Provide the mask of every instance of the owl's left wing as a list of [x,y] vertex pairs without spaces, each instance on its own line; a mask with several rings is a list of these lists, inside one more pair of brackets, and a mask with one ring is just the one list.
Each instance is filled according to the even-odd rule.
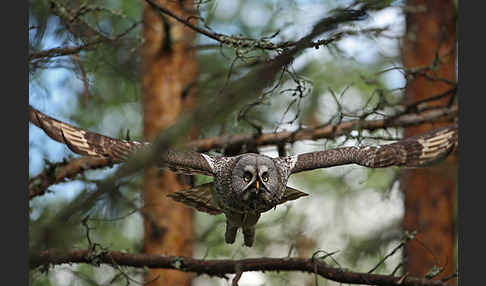
[[374,146],[344,147],[322,151],[306,153],[295,156],[290,156],[281,158],[291,173],[348,164],[356,164],[367,167],[374,168],[379,168],[393,166],[418,167],[429,165],[442,159],[448,155],[457,147],[458,141],[458,125],[452,125],[412,137],[407,138],[391,144]]
[[[114,163],[120,163],[126,161],[130,155],[142,148],[149,148],[152,144],[148,142],[122,140],[113,138],[96,133],[81,129],[48,116],[29,105],[29,120],[35,125],[43,130],[48,136],[57,141],[64,144],[73,152],[81,155],[107,158]],[[199,174],[214,176],[213,163],[215,159],[211,156],[191,151],[183,151],[167,150],[162,154],[159,161],[160,167],[166,167],[175,172],[192,175]]]

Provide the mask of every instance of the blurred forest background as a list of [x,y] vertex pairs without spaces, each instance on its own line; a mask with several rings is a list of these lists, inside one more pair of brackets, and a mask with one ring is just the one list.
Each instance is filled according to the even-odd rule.
[[[248,0],[154,1],[187,22],[214,35],[227,35],[216,40],[191,29],[167,13],[157,10],[146,1],[37,0],[29,2],[29,101],[32,106],[57,119],[110,137],[154,140],[161,130],[172,125],[181,114],[188,114],[200,103],[231,93],[244,99],[235,104],[214,108],[225,112],[206,115],[209,120],[191,123],[190,131],[180,136],[182,142],[225,135],[291,132],[309,132],[306,140],[285,140],[261,144],[259,140],[210,148],[202,151],[231,155],[247,152],[259,152],[273,157],[345,146],[387,143],[432,127],[404,128],[424,122],[452,122],[457,115],[456,98],[455,57],[456,1],[418,1]],[[58,174],[78,158],[66,146],[49,139],[39,128],[29,124],[29,181],[30,201],[29,246],[31,255],[47,249],[92,249],[95,254],[100,251],[142,252],[210,259],[233,259],[288,256],[308,258],[318,254],[331,266],[357,272],[417,276],[454,276],[456,271],[455,182],[456,165],[452,159],[431,168],[436,176],[419,179],[435,185],[433,179],[442,178],[448,186],[435,193],[430,186],[423,186],[411,171],[395,168],[372,169],[351,165],[299,173],[290,178],[289,185],[311,195],[285,204],[262,215],[253,248],[243,247],[241,233],[233,245],[224,244],[224,215],[214,216],[192,210],[165,197],[166,193],[209,181],[204,175],[191,178],[151,169],[124,178],[115,192],[104,194],[83,211],[65,217],[77,202],[97,191],[100,183],[119,169],[119,165],[76,172],[67,179]],[[102,264],[64,264],[38,267],[30,271],[30,285],[141,285],[230,285],[234,274],[227,279],[174,271],[162,271]],[[365,16],[329,28],[314,39],[321,42],[301,50],[263,86],[244,78],[292,48],[267,45],[297,41],[309,34],[320,20],[338,13],[341,8],[359,9],[367,4]],[[337,285],[341,284],[305,272],[244,272],[237,285]],[[409,122],[362,128],[359,122],[398,118],[410,114]],[[316,129],[338,127],[349,121],[358,122],[346,130],[318,135]],[[425,52],[410,47],[411,38],[428,40]],[[423,256],[419,271],[407,264],[416,252]],[[414,121],[415,117],[432,110],[446,114]],[[438,219],[430,222],[407,217],[407,212],[425,219],[427,215]],[[446,234],[431,233],[438,241],[429,240],[426,233],[437,228]],[[419,196],[403,190],[404,186],[418,188]],[[154,234],[159,226],[168,232],[161,238]],[[34,185],[57,175],[42,188]],[[413,27],[414,36],[408,35],[407,27]],[[414,102],[435,96],[434,101]],[[417,80],[425,80],[425,89]]]

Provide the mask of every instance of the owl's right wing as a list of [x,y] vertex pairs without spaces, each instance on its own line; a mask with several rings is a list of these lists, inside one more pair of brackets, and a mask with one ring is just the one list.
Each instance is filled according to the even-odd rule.
[[[112,163],[120,163],[126,161],[130,155],[143,148],[150,148],[151,143],[147,142],[120,140],[78,128],[71,125],[48,116],[29,105],[29,120],[35,125],[43,130],[48,136],[57,141],[64,144],[73,152],[81,155],[108,158]],[[215,174],[213,167],[216,159],[211,156],[192,151],[182,151],[168,150],[161,154],[161,159],[157,161],[160,167],[166,167],[177,173],[181,173],[190,175],[199,174],[211,176]]]

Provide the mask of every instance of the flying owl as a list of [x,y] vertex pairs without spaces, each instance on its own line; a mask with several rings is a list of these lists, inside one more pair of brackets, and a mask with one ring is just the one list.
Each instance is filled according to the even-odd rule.
[[[249,247],[253,245],[255,234],[255,226],[261,214],[285,202],[297,199],[308,194],[287,186],[289,176],[299,172],[348,164],[355,164],[372,168],[379,168],[391,166],[421,167],[442,159],[457,147],[457,125],[452,125],[386,145],[345,147],[290,156],[274,158],[259,154],[249,153],[230,157],[209,155],[192,151],[184,151],[168,150],[161,154],[160,167],[166,167],[175,172],[192,175],[200,174],[214,177],[214,181],[191,189],[178,191],[167,195],[172,199],[209,214],[225,214],[226,220],[225,242],[230,244],[234,242],[238,229],[242,229],[245,245]],[[122,163],[137,149],[151,147],[149,142],[120,140],[78,128],[50,117],[29,106],[29,120],[53,139],[64,144],[74,152],[83,155],[109,158],[114,163]]]

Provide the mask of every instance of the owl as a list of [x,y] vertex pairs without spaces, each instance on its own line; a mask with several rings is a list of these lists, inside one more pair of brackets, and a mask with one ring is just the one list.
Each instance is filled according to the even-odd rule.
[[[355,164],[372,168],[380,168],[392,166],[417,167],[428,165],[444,158],[458,146],[457,125],[453,125],[408,138],[390,144],[373,146],[355,146],[338,148],[289,156],[273,158],[262,154],[250,153],[233,156],[217,156],[191,151],[166,150],[157,161],[160,167],[167,168],[175,172],[192,175],[200,174],[214,177],[214,181],[191,189],[178,191],[167,195],[172,199],[203,212],[215,215],[224,214],[226,218],[225,242],[230,244],[234,243],[238,229],[242,230],[245,245],[249,247],[253,246],[255,235],[255,227],[262,213],[274,208],[278,205],[308,195],[303,192],[287,186],[289,176],[299,172],[348,164]],[[29,106],[29,120],[53,139],[64,144],[73,152],[83,155],[108,158],[114,163],[122,163],[134,152],[142,148],[149,148],[151,144],[147,142],[120,140],[78,128],[50,117]]]

